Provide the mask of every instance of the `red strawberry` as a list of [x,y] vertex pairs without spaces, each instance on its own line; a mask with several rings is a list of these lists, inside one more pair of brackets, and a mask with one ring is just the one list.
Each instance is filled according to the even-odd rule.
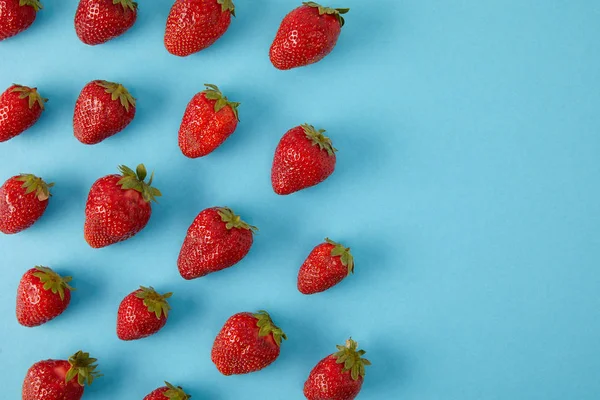
[[273,65],[277,68],[283,70],[304,66],[320,61],[332,51],[336,44],[344,22],[342,15],[348,12],[349,8],[337,9],[324,7],[314,2],[310,1],[290,12],[283,20],[270,49],[270,58]]
[[68,284],[72,279],[70,276],[62,277],[51,269],[47,267],[37,266],[29,270],[23,275],[17,290],[17,297],[16,314],[18,322],[22,325],[28,327],[33,327],[41,325],[55,318],[64,312],[68,306],[70,302],[71,295],[70,291],[74,289]]
[[275,154],[272,169],[271,179],[273,188],[277,194],[286,195],[318,184],[330,176],[334,172],[336,161],[335,150],[330,139],[323,135],[325,130],[316,131],[312,125],[304,124],[290,130],[283,136],[278,145]]
[[74,135],[79,141],[85,144],[96,144],[126,128],[134,118],[136,110],[136,101],[122,84],[97,80],[89,83],[83,88],[77,100],[73,117]]
[[339,283],[346,277],[354,272],[354,261],[349,249],[338,243],[332,241],[326,237],[325,242],[315,247],[304,262],[299,271],[297,285],[299,291],[304,294],[312,294],[325,291]]
[[22,174],[9,178],[0,188],[0,232],[7,234],[15,234],[28,228],[34,224],[44,213],[47,207],[49,199],[51,195],[49,189],[54,186],[53,182],[48,184],[41,179],[31,174]]
[[221,373],[225,375],[242,374],[258,371],[268,366],[278,358],[282,339],[287,339],[285,333],[275,325],[266,311],[260,311],[255,314],[245,312],[236,314],[229,318],[215,339],[211,354],[211,359]]
[[86,218],[84,228],[84,238],[92,248],[101,248],[131,238],[145,227],[151,216],[151,202],[161,195],[160,191],[152,186],[154,172],[151,176],[149,182],[144,181],[147,175],[146,169],[143,164],[139,164],[135,172],[126,166],[119,166],[122,175],[108,175],[97,180],[91,187],[86,206],[85,212]]
[[365,366],[371,365],[370,361],[361,357],[366,353],[364,350],[357,350],[358,344],[350,338],[346,343],[346,346],[336,346],[339,351],[330,355],[319,362],[312,370],[304,386],[304,395],[309,400],[352,400],[356,398],[360,391],[362,386],[365,374]]
[[167,21],[164,39],[165,47],[171,54],[182,57],[198,52],[212,45],[227,31],[231,21],[231,15],[235,16],[235,8],[232,0],[176,0],[170,11]]
[[146,396],[143,400],[167,400],[165,399],[174,400],[187,400],[191,398],[191,396],[184,392],[184,391],[180,386],[176,387],[172,385],[168,382],[165,382],[166,386],[158,388]]
[[39,0],[5,0],[0,2],[0,41],[16,35],[24,31],[30,27],[36,19],[36,15],[39,10],[43,8]]
[[24,86],[14,84],[0,95],[0,142],[6,141],[22,133],[36,123],[40,117],[45,107],[44,104],[49,100],[41,97],[36,88],[31,88]]
[[239,120],[237,107],[241,104],[236,102],[230,102],[220,91],[216,85],[206,84],[207,89],[195,95],[187,106],[179,131],[179,146],[184,155],[191,158],[202,157],[212,152],[224,142],[235,130]]
[[203,276],[233,266],[245,257],[251,248],[253,241],[253,232],[257,231],[257,228],[246,223],[230,209],[225,207],[216,207],[203,210],[195,219],[189,228],[178,258],[178,268],[182,277],[189,280]]
[[122,340],[135,340],[147,337],[154,334],[164,327],[167,321],[169,309],[171,309],[167,299],[173,296],[171,292],[162,295],[157,292],[151,287],[146,287],[140,286],[140,288],[126,296],[120,304],[117,317],[117,336]]
[[89,357],[89,353],[79,351],[67,360],[46,360],[35,363],[28,371],[23,383],[22,392],[22,400],[78,400],[82,398],[85,384],[91,385],[95,378],[102,376],[96,369],[98,365],[94,364],[97,360]]
[[117,37],[123,34],[133,26],[137,18],[137,3],[131,0],[80,0],[75,17],[75,28],[77,35],[83,43],[90,45],[96,45],[104,43]]

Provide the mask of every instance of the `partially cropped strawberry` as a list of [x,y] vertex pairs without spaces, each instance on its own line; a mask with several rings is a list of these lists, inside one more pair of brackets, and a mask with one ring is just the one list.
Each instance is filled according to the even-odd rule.
[[325,130],[316,130],[312,125],[304,124],[288,131],[282,138],[277,146],[272,167],[271,180],[274,191],[278,194],[285,195],[316,185],[330,176],[334,172],[336,161],[335,150],[330,139],[323,134]]
[[117,317],[117,335],[120,339],[125,341],[141,339],[154,334],[164,327],[167,321],[169,311],[171,308],[167,300],[173,294],[169,292],[162,295],[155,291],[154,288],[141,286],[139,289],[131,293],[124,298],[120,304]]
[[233,266],[244,258],[251,248],[253,241],[253,232],[257,231],[257,228],[246,223],[230,209],[225,207],[216,207],[203,210],[195,219],[188,230],[178,258],[178,266],[181,276],[188,280],[200,277]]
[[98,80],[89,83],[83,88],[76,102],[73,121],[74,133],[75,137],[84,144],[95,144],[125,129],[134,119],[136,111],[136,101],[124,86],[118,83]]
[[37,12],[43,8],[39,0],[5,0],[0,2],[0,41],[16,35],[28,29],[33,23],[35,21]]
[[71,295],[71,290],[75,290],[68,284],[72,279],[70,276],[62,277],[51,269],[47,267],[40,266],[36,266],[25,273],[21,279],[17,291],[16,314],[18,322],[22,325],[28,327],[33,327],[41,325],[55,318],[64,312],[70,303]]
[[354,261],[349,249],[338,243],[332,241],[326,237],[325,242],[315,247],[304,262],[299,271],[297,285],[299,291],[304,294],[312,294],[324,291],[334,286],[339,283],[346,277],[354,272]]
[[310,1],[290,12],[283,20],[270,49],[270,58],[273,65],[278,69],[285,70],[308,65],[318,62],[330,53],[337,43],[344,21],[342,15],[348,12],[349,8],[341,8],[335,9],[322,6],[314,2]]
[[253,372],[263,369],[272,363],[278,358],[282,339],[287,339],[285,333],[275,325],[266,311],[260,311],[254,314],[246,312],[235,314],[227,320],[214,342],[211,354],[211,359],[221,373],[225,375],[244,374]]
[[179,146],[184,155],[191,158],[203,157],[218,148],[235,130],[239,119],[237,109],[240,103],[229,101],[214,84],[205,84],[207,89],[195,95],[187,106],[179,131]]
[[161,387],[155,390],[146,396],[143,400],[187,400],[192,397],[185,392],[182,387],[178,386],[176,387],[169,383],[165,381],[166,386]]
[[92,248],[101,248],[131,238],[145,227],[151,217],[151,201],[156,201],[156,197],[162,196],[160,191],[152,186],[153,173],[148,182],[144,182],[147,175],[146,169],[143,164],[139,164],[135,172],[126,166],[120,166],[121,175],[108,175],[97,180],[91,187],[87,201],[85,212],[86,218],[84,228],[84,238]]
[[51,195],[49,190],[54,184],[45,182],[40,178],[31,174],[22,174],[9,178],[0,188],[0,232],[7,234],[14,234],[22,231],[33,225],[44,213],[46,209]]
[[117,37],[123,34],[133,26],[137,18],[137,2],[130,0],[80,0],[75,17],[75,28],[77,35],[83,43],[90,45],[96,45],[104,43]]
[[173,55],[184,57],[200,51],[212,45],[227,31],[231,21],[231,15],[235,16],[235,8],[232,0],[176,0],[170,11],[167,21],[164,42],[166,49]]
[[84,391],[84,385],[90,385],[97,377],[103,376],[97,371],[96,358],[89,358],[89,354],[79,351],[66,360],[46,360],[35,363],[28,371],[23,383],[22,392],[22,400],[78,400],[82,398]]
[[[49,99],[42,98],[36,88],[31,88],[24,86],[14,84],[0,95],[0,142],[6,141],[22,133],[36,123],[39,119],[45,107],[45,103]],[[2,7],[0,2],[0,9]]]

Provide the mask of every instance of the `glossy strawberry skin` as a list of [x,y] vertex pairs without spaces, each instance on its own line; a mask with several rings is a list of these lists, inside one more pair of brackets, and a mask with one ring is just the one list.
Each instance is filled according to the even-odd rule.
[[259,329],[257,325],[257,319],[250,313],[245,312],[236,314],[228,319],[217,336],[213,345],[211,355],[211,359],[221,373],[225,375],[242,374],[250,373],[263,369],[275,361],[278,357],[280,353],[280,348],[276,343],[271,333],[263,337],[259,337]]
[[332,354],[319,362],[312,370],[304,386],[304,395],[309,400],[352,400],[356,398],[360,392],[364,379],[360,375],[357,380],[353,380],[351,376],[350,371],[342,372],[344,364],[342,363],[338,364],[336,359]]
[[170,389],[166,386],[165,386],[152,391],[149,395],[145,396],[143,400],[168,400],[168,399],[164,393]]
[[90,189],[85,211],[86,218],[84,228],[84,238],[92,248],[101,248],[131,238],[146,226],[151,216],[151,204],[144,200],[140,192],[132,189],[124,190],[117,184],[123,176],[117,175],[109,175],[97,180]]
[[153,335],[165,326],[167,318],[164,314],[158,319],[154,313],[149,311],[142,298],[135,297],[139,290],[136,290],[125,297],[119,306],[117,318],[117,336],[122,340],[127,341],[141,339]]
[[24,31],[32,25],[36,18],[36,12],[33,6],[29,5],[25,5],[21,6],[19,0],[5,0],[0,2],[0,41],[16,35]]
[[236,116],[233,110],[230,106],[226,106],[217,112],[214,111],[216,101],[207,99],[205,93],[197,93],[187,106],[179,131],[179,146],[184,155],[190,158],[195,158],[207,155],[213,151],[218,147],[235,131],[238,121]]
[[281,70],[286,70],[307,65],[318,62],[331,52],[335,46],[341,31],[341,25],[335,16],[326,14],[320,16],[318,8],[302,5],[289,13],[283,20],[270,49],[270,60],[275,67]]
[[77,379],[73,379],[68,383],[65,382],[66,373],[70,368],[69,362],[65,360],[45,360],[34,364],[28,371],[23,383],[22,392],[22,400],[78,400],[82,398],[85,388],[77,383]]
[[253,235],[251,230],[238,228],[227,229],[218,212],[219,207],[204,209],[195,219],[188,230],[178,258],[178,266],[181,276],[185,279],[189,280],[201,277],[213,272],[219,271],[234,265],[243,259],[248,253],[253,243]]
[[176,0],[170,11],[167,21],[164,42],[166,49],[172,54],[177,56],[184,57],[200,51],[210,46],[218,40],[227,30],[231,21],[231,11],[227,10],[223,11],[221,5],[217,3],[217,0]]
[[25,273],[21,279],[17,291],[17,300],[16,313],[18,322],[22,325],[28,327],[33,327],[41,325],[55,318],[64,312],[70,303],[71,295],[69,290],[64,290],[64,297],[62,301],[60,295],[49,290],[43,288],[44,284],[39,277],[34,276],[34,273],[39,272],[34,267]]
[[329,243],[322,243],[315,247],[301,266],[298,276],[297,286],[299,291],[304,294],[312,294],[324,291],[334,286],[343,280],[348,274],[348,267],[343,265],[340,256],[332,256],[331,253],[335,246]]
[[0,188],[0,232],[7,234],[14,234],[22,231],[32,226],[44,213],[48,204],[48,199],[40,201],[35,192],[25,194],[26,190],[23,186],[23,182],[17,180],[18,176],[14,176],[7,180]]
[[105,89],[96,83],[100,81],[94,81],[87,84],[82,90],[76,102],[73,121],[74,131],[75,137],[81,142],[89,145],[96,144],[117,133],[122,131],[131,123],[135,116],[136,110],[135,106],[130,106],[128,111],[118,100],[112,100],[111,94],[107,93]]
[[13,85],[0,95],[0,142],[6,141],[22,133],[36,123],[39,119],[43,111],[38,103],[34,103],[32,107],[29,107],[28,98],[20,99],[20,93],[12,91],[17,87]]
[[112,0],[80,0],[75,17],[75,28],[77,35],[83,43],[90,45],[96,45],[104,43],[123,34],[133,26],[137,18],[137,9],[132,11],[129,7],[124,8],[120,3],[114,4]]
[[336,158],[335,154],[331,154],[315,145],[307,137],[302,127],[298,126],[288,131],[281,139],[276,149],[272,169],[271,180],[274,191],[278,194],[283,195],[287,195],[303,189],[309,187],[316,185],[328,178],[334,171],[336,162]]

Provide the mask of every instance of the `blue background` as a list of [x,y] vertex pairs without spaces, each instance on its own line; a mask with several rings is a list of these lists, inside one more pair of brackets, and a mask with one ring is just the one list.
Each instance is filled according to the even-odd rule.
[[[237,0],[237,17],[224,37],[208,50],[184,59],[168,55],[161,42],[171,1],[141,1],[138,23],[124,37],[94,48],[78,42],[72,23],[77,1],[47,1],[32,29],[0,44],[0,88],[16,83],[38,87],[50,101],[40,122],[28,132],[0,146],[0,180],[21,172],[35,173],[57,183],[46,215],[31,229],[15,236],[2,236],[0,383],[4,398],[17,399],[27,367],[44,358],[63,358],[82,348],[97,357],[104,376],[86,390],[85,399],[140,399],[166,380],[185,386],[195,399],[302,399],[302,385],[313,365],[352,334],[374,364],[368,370],[360,400],[401,399],[598,399],[600,395],[600,201],[600,45],[600,5],[597,1],[435,0],[332,1],[330,5],[352,7],[336,49],[322,63],[282,73],[271,66],[267,52],[281,19],[299,0]],[[164,192],[147,228],[132,240],[98,251],[88,247],[81,236],[87,192],[96,178],[115,172],[119,163],[133,167],[140,162],[156,172],[156,185]],[[261,230],[248,257],[232,269],[187,283],[179,276],[175,262],[187,228],[199,210],[216,205],[230,206]],[[256,374],[222,377],[209,360],[212,341],[225,320],[235,312],[267,309],[289,337],[276,364]],[[322,185],[285,198],[275,195],[270,186],[270,166],[277,141],[290,128],[306,121],[327,130],[339,152],[336,173]],[[186,104],[205,82],[217,84],[231,100],[241,102],[239,129],[222,147],[204,159],[186,159],[177,148],[177,132]],[[138,115],[126,131],[92,148],[81,144],[72,135],[72,111],[80,89],[93,78],[122,82],[138,100]],[[73,276],[77,291],[66,314],[33,330],[19,326],[14,316],[15,291],[22,273],[39,263]],[[169,323],[158,335],[136,342],[119,342],[114,331],[118,302],[141,283],[174,293]],[[357,274],[324,294],[306,297],[295,290],[297,270],[310,250],[327,236],[353,247]]]

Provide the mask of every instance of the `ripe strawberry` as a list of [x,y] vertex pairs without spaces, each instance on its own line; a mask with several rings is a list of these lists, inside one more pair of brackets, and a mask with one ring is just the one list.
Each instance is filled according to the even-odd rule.
[[330,176],[334,172],[336,161],[335,150],[330,139],[323,135],[325,130],[316,131],[312,125],[304,124],[290,130],[283,136],[278,145],[275,154],[272,169],[271,179],[273,188],[277,194],[286,195],[318,184]]
[[146,396],[143,400],[167,400],[165,399],[174,400],[187,400],[191,398],[191,396],[184,392],[184,390],[179,386],[176,387],[165,381],[166,386],[158,388]]
[[349,249],[338,243],[332,241],[326,237],[325,242],[315,247],[304,262],[299,271],[297,285],[299,291],[304,294],[312,294],[325,291],[339,283],[346,277],[354,272],[354,261]]
[[28,371],[23,383],[22,392],[22,400],[78,400],[82,398],[85,384],[89,385],[93,383],[94,379],[103,376],[97,371],[96,358],[89,358],[89,354],[79,351],[66,360],[46,360],[35,363]]
[[235,16],[235,7],[232,0],[176,0],[170,11],[167,21],[164,42],[167,52],[177,56],[184,57],[200,51],[212,45],[227,31],[231,21],[231,15]]
[[212,152],[224,142],[235,130],[239,120],[237,107],[241,104],[229,101],[220,91],[216,85],[206,84],[207,89],[195,95],[187,106],[179,131],[179,146],[184,155],[191,158],[202,157]]
[[0,142],[6,141],[22,133],[36,123],[40,117],[45,107],[44,104],[49,100],[41,97],[36,88],[31,88],[24,86],[14,84],[0,95]]
[[287,339],[285,333],[275,325],[266,311],[260,311],[255,314],[245,312],[236,314],[229,318],[215,339],[211,354],[211,359],[221,373],[225,375],[242,374],[258,371],[268,366],[278,358],[282,339]]
[[24,31],[30,27],[36,19],[36,15],[39,10],[43,8],[39,0],[5,0],[0,2],[0,41],[16,35]]
[[123,34],[133,26],[137,18],[137,2],[130,0],[80,0],[75,17],[75,28],[77,35],[83,43],[90,45],[96,45],[104,43],[117,37]]
[[364,380],[365,372],[365,366],[371,365],[370,361],[361,357],[366,353],[364,350],[357,350],[358,344],[350,338],[346,343],[346,346],[336,346],[339,351],[330,355],[319,362],[312,370],[304,386],[304,395],[309,400],[352,400],[356,398],[360,391]]
[[307,65],[318,62],[330,53],[336,44],[344,22],[342,15],[348,12],[348,8],[341,8],[335,9],[322,6],[314,2],[310,1],[290,12],[283,20],[270,49],[270,60],[275,67],[281,70],[286,70]]
[[136,101],[122,84],[105,81],[97,80],[89,83],[83,88],[77,100],[73,117],[74,135],[79,141],[85,144],[96,144],[126,128],[134,118],[136,111]]
[[49,189],[54,186],[54,182],[48,184],[41,179],[31,174],[22,174],[9,178],[0,188],[0,232],[7,234],[15,234],[28,228],[34,224],[44,213],[47,207],[49,199],[51,195]]
[[119,166],[122,175],[108,175],[97,180],[92,186],[87,200],[85,212],[86,218],[84,228],[84,238],[92,248],[101,248],[131,238],[145,227],[151,217],[151,201],[155,201],[161,194],[159,190],[151,186],[154,174],[153,172],[148,183],[144,181],[147,175],[146,169],[143,164],[139,164],[135,172],[126,166]]
[[203,276],[233,266],[244,258],[251,248],[253,241],[253,232],[257,231],[257,228],[246,223],[230,209],[225,207],[216,207],[206,209],[199,213],[188,230],[178,258],[178,268],[182,277],[189,280]]
[[117,336],[122,340],[128,341],[144,338],[154,334],[164,327],[167,321],[169,309],[171,309],[167,299],[171,297],[172,293],[159,294],[151,287],[146,287],[140,286],[140,288],[126,296],[120,304],[117,317]]
[[55,318],[64,312],[68,306],[70,302],[71,295],[70,291],[74,289],[68,284],[72,279],[70,276],[62,277],[51,269],[47,267],[37,266],[29,270],[23,275],[17,290],[17,297],[16,314],[18,322],[22,325],[28,327],[33,327],[41,325]]

